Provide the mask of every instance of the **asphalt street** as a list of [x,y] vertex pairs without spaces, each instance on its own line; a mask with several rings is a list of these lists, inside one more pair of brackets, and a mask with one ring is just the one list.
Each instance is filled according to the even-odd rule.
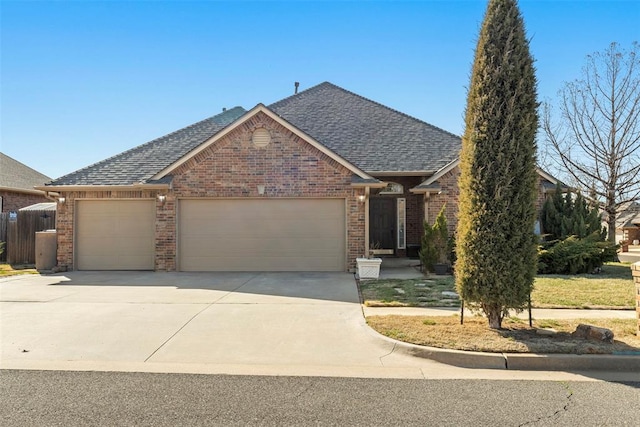
[[247,376],[92,372],[35,371],[2,370],[0,374],[0,424],[7,426],[72,426],[133,425],[146,426],[205,425],[312,425],[475,426],[635,426],[639,425],[640,382],[561,381],[430,380]]

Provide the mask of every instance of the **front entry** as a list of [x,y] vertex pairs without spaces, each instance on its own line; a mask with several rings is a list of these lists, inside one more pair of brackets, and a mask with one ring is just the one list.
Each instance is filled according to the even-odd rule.
[[371,247],[377,250],[390,250],[393,254],[395,249],[396,221],[396,198],[370,198],[370,225],[369,240]]

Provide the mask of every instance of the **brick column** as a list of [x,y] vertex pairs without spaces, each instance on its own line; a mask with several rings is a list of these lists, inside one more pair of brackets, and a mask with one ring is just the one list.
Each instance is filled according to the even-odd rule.
[[632,273],[634,279],[635,285],[635,295],[636,315],[638,324],[637,327],[637,336],[640,336],[640,262],[635,262],[637,263],[631,265]]

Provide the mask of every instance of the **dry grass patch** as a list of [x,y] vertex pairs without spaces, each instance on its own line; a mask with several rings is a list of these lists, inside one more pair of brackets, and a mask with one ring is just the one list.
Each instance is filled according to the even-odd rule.
[[33,265],[18,265],[0,264],[0,277],[4,277],[17,275],[28,274],[38,274],[38,272]]
[[[553,353],[576,354],[640,354],[640,337],[635,336],[637,319],[582,319],[560,320],[534,320],[534,328],[530,328],[527,321],[517,318],[510,318],[503,321],[503,330],[492,330],[488,328],[486,319],[479,316],[465,318],[465,324],[460,326],[460,316],[438,317],[410,316],[390,315],[392,316],[367,316],[367,324],[380,333],[394,339],[420,345],[459,350],[505,353]],[[613,344],[600,343],[570,336],[580,322],[612,329],[616,339]],[[536,328],[552,328],[559,332],[555,336],[544,336],[536,334]]]

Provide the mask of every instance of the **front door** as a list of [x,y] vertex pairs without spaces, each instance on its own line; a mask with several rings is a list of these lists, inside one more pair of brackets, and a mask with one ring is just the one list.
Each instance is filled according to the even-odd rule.
[[370,225],[369,240],[372,248],[379,249],[394,250],[395,246],[396,206],[396,200],[393,198],[370,198]]

